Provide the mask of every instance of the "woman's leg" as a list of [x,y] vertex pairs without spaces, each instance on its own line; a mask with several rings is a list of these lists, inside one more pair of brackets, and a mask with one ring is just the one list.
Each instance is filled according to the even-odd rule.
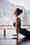
[[26,36],[30,36],[30,31],[25,30],[27,29],[19,28],[19,32],[24,35]]
[[30,40],[30,32],[25,29],[19,28],[21,34],[25,35],[26,37],[25,36],[24,40]]

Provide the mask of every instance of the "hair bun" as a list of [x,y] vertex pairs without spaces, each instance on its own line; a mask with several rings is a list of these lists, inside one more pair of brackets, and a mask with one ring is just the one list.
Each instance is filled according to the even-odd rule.
[[16,16],[20,15],[23,11],[21,9],[17,8],[16,11]]

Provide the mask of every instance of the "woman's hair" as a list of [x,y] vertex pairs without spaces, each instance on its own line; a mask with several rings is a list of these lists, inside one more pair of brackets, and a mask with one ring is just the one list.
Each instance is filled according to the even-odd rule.
[[16,11],[16,16],[19,16],[23,11],[21,9],[17,8]]

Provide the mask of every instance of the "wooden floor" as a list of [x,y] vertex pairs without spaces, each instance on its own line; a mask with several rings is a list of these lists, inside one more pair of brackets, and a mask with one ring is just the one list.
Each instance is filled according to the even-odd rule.
[[[17,45],[17,40],[15,39],[8,39],[2,38],[4,39],[0,39],[0,45]],[[22,41],[18,40],[18,45],[30,45],[30,40],[26,40]]]
[[8,39],[7,41],[7,39],[5,40],[1,39],[3,40],[0,40],[0,45],[16,45],[16,40],[12,39]]
[[25,40],[23,41],[18,41],[18,45],[30,45],[30,40]]

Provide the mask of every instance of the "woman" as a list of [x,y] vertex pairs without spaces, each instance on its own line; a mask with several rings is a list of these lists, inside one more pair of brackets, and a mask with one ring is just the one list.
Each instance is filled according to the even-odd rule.
[[[18,22],[17,27],[18,25],[19,31],[20,33],[26,36],[27,37],[23,39],[29,39],[30,41],[30,31],[29,31],[26,29],[21,28],[21,19],[19,17],[17,18]],[[17,17],[18,16],[22,14],[21,13],[23,12],[21,9],[17,8],[14,13]]]

